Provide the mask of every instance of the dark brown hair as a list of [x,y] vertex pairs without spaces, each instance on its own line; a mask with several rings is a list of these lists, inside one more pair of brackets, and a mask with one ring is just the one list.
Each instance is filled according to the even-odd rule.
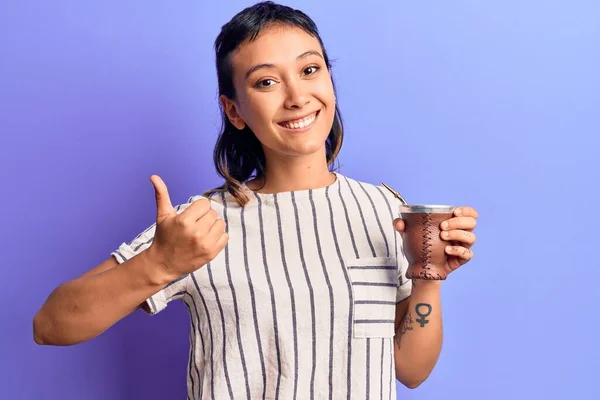
[[[317,38],[321,46],[325,63],[328,69],[331,70],[331,64],[314,21],[303,12],[289,7],[267,1],[256,4],[241,11],[222,27],[221,31],[215,41],[216,63],[219,93],[233,100],[236,96],[233,80],[233,73],[230,55],[246,40],[253,41],[265,27],[276,25],[285,25],[302,29],[312,36]],[[249,201],[243,190],[242,185],[251,178],[263,177],[266,162],[262,145],[247,125],[241,131],[232,125],[221,105],[222,127],[214,149],[213,159],[217,174],[226,180],[223,185],[204,193],[209,196],[219,192],[229,192],[242,207]],[[326,154],[327,164],[331,168],[342,146],[343,138],[343,126],[340,112],[336,103],[335,115],[331,130],[326,140]],[[335,91],[335,84],[332,77],[332,83]]]

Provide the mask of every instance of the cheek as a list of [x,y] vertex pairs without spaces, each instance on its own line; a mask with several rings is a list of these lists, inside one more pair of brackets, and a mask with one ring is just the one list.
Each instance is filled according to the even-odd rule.
[[321,102],[323,102],[326,106],[330,106],[335,105],[335,95],[332,82],[330,78],[322,80],[318,82],[315,88],[315,92]]
[[240,102],[242,117],[246,123],[259,139],[262,139],[270,129],[270,125],[277,110],[277,99],[274,98],[275,94],[273,93],[257,93],[257,94],[245,97],[243,102]]
[[334,119],[336,102],[333,86],[330,80],[328,82],[324,82],[320,83],[318,87],[315,88],[315,93],[320,102],[324,104],[325,108],[321,113],[324,113],[323,118],[329,127],[332,125]]

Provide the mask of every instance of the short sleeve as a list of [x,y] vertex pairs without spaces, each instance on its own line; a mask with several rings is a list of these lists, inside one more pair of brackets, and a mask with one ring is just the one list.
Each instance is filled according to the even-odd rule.
[[[146,302],[147,307],[141,308],[150,315],[154,315],[165,309],[170,302],[181,298],[185,293],[189,283],[190,278],[189,274],[182,276],[170,283],[164,288],[147,299]],[[119,264],[121,264],[149,248],[153,241],[156,228],[156,224],[153,224],[138,235],[130,243],[123,243],[115,250],[111,254]],[[177,206],[175,209],[179,214],[188,207],[196,197],[191,197],[188,202]]]
[[396,239],[398,244],[397,247],[396,257],[398,270],[398,287],[396,297],[396,304],[404,300],[410,296],[412,291],[412,280],[405,277],[409,264],[404,252],[403,247],[402,238],[399,232],[395,231]]
[[[394,227],[393,229],[394,235],[394,240],[396,263],[398,270],[398,287],[396,295],[396,304],[404,300],[410,296],[412,291],[412,280],[405,277],[409,263],[404,251],[402,236]],[[389,194],[388,201],[390,202],[392,209],[392,219],[400,218],[400,201],[390,194]]]

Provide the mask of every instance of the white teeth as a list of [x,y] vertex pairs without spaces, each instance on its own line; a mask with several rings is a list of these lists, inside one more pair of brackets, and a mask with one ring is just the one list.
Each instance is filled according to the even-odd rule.
[[304,128],[308,126],[314,121],[316,117],[316,113],[314,113],[298,121],[283,123],[281,125],[289,129],[300,129]]

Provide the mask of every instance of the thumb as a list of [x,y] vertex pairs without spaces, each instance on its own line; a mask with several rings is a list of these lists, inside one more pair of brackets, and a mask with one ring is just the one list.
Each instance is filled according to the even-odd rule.
[[157,222],[168,216],[173,215],[175,211],[172,205],[166,184],[164,182],[158,175],[152,175],[150,179],[154,187],[157,209]]

